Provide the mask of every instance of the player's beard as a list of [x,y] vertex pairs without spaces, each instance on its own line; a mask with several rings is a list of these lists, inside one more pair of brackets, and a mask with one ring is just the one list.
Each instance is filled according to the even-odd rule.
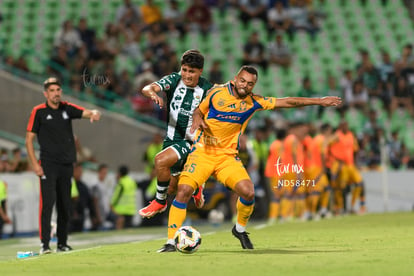
[[240,89],[236,87],[235,86],[235,90],[239,98],[243,99],[247,97],[250,93],[251,95],[251,92],[246,92],[248,91],[244,88],[240,88]]

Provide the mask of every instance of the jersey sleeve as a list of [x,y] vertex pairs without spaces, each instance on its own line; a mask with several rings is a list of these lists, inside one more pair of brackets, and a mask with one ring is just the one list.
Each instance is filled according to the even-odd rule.
[[81,118],[84,110],[86,110],[82,107],[71,103],[67,103],[67,107],[66,109],[68,114],[70,118],[77,119]]
[[33,108],[32,112],[31,113],[27,127],[27,131],[30,132],[38,133],[40,126],[40,117],[37,108]]
[[253,97],[262,107],[262,109],[267,110],[275,109],[276,105],[277,98],[273,97],[265,97],[258,95],[254,95]]
[[166,92],[168,95],[170,92],[174,92],[174,90],[181,78],[181,75],[177,73],[173,73],[171,74],[163,77],[163,78],[156,82],[153,83],[157,85],[161,88],[161,90]]

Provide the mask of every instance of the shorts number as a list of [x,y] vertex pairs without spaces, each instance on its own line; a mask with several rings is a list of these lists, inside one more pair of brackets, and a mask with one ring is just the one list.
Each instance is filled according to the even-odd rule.
[[196,164],[194,163],[190,163],[192,164],[186,164],[184,168],[184,172],[185,171],[192,173],[195,171]]

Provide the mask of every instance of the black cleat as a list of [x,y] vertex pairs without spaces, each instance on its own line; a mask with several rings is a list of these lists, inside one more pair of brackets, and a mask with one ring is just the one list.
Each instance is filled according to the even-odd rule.
[[65,252],[74,250],[71,248],[73,247],[68,246],[70,245],[65,245],[59,244],[57,247],[56,253],[57,252]]
[[168,244],[164,244],[163,247],[158,250],[157,249],[157,253],[172,252],[176,252],[176,247],[174,245],[170,244],[166,243]]
[[52,252],[52,251],[49,246],[43,246],[45,247],[41,247],[39,254],[42,255],[47,254],[51,254]]
[[245,232],[247,231],[242,232],[238,232],[236,229],[236,227],[235,225],[232,229],[232,233],[235,237],[239,239],[240,242],[243,249],[253,249],[253,246],[248,236],[249,233]]

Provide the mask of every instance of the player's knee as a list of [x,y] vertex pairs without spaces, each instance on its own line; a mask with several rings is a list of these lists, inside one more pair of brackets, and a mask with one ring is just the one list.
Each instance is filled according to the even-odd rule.
[[247,182],[239,185],[238,186],[238,193],[240,197],[247,201],[253,201],[255,197],[254,188],[253,184],[249,185]]
[[189,201],[194,191],[194,190],[191,186],[187,185],[180,185],[179,184],[177,193],[176,198],[177,201],[185,203]]
[[161,154],[159,154],[155,156],[154,163],[155,168],[159,169],[165,167],[166,163],[166,158]]

